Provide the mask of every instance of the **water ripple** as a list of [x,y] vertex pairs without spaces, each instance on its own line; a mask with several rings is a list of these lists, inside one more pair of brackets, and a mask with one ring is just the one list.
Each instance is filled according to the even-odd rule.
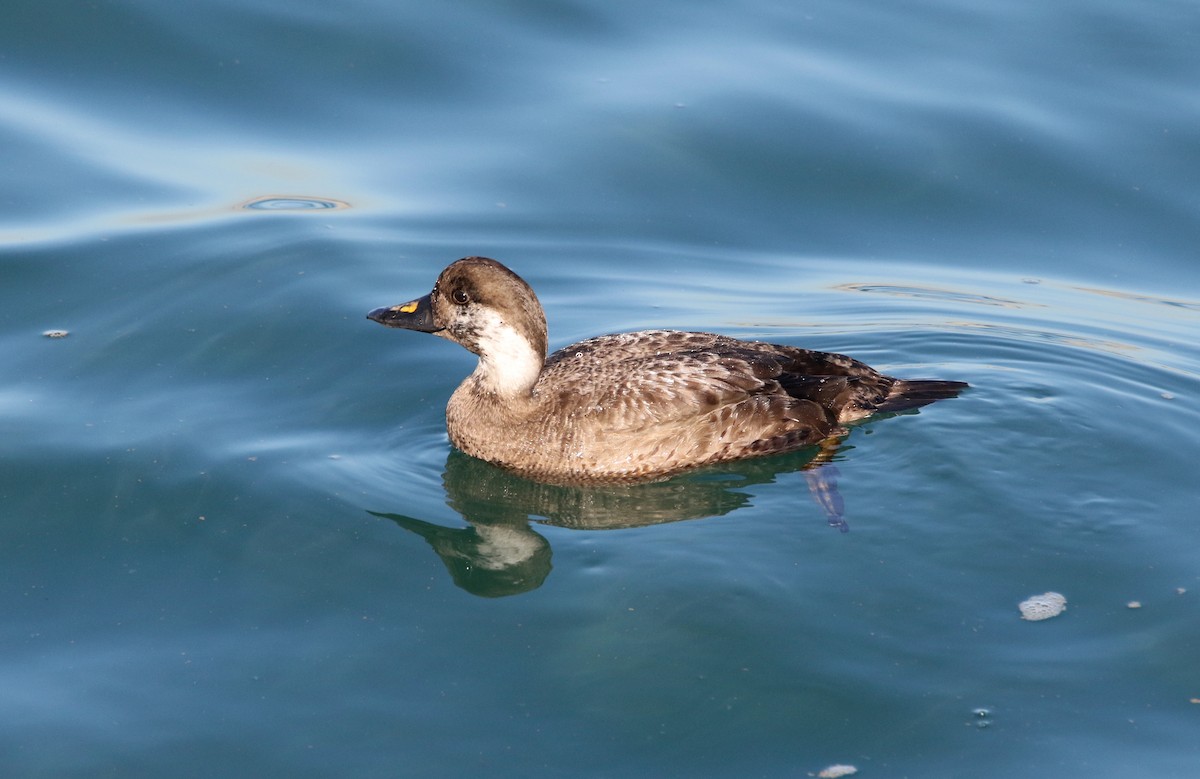
[[1081,286],[1074,286],[1073,289],[1080,292],[1114,298],[1141,303],[1166,306],[1200,312],[1200,302],[1166,298],[1118,290],[1097,288]]
[[349,209],[351,204],[339,200],[304,196],[288,196],[273,195],[254,198],[238,204],[235,208],[247,210],[278,211],[338,210]]
[[1037,304],[975,293],[929,287],[858,282],[850,282],[832,286],[834,290],[891,295],[910,298],[927,299],[1009,308],[1024,308],[1041,306]]

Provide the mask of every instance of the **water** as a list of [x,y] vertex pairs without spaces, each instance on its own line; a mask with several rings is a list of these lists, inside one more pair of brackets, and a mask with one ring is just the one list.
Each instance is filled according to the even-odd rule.
[[[0,222],[0,603],[3,607],[0,760],[5,776],[417,776],[440,775],[804,776],[841,762],[868,776],[1195,776],[1200,689],[1196,496],[1200,303],[1196,59],[1200,20],[1192,3],[865,3],[313,3],[11,3],[0,31],[0,129],[5,184]],[[897,374],[971,381],[964,397],[856,429],[834,462],[846,528],[831,527],[798,456],[741,464],[656,485],[597,492],[535,486],[450,452],[442,427],[444,403],[473,360],[442,340],[379,328],[364,313],[426,292],[442,265],[467,253],[496,256],[527,277],[547,306],[553,347],[602,332],[657,326],[696,328],[850,353]],[[1068,611],[1046,622],[1022,622],[1016,605],[1047,590],[1065,594]]]

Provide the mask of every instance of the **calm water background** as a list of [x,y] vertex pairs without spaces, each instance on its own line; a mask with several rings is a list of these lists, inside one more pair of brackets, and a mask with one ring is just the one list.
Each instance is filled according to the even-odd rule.
[[[15,2],[0,26],[0,610],[0,774],[16,777],[567,775],[797,777],[843,762],[866,776],[1193,777],[1200,770],[1200,526],[1196,498],[1200,375],[1200,6],[1193,2],[704,2],[148,2]],[[473,364],[469,354],[441,340],[376,327],[364,312],[424,294],[444,264],[466,254],[495,255],[532,281],[547,308],[554,347],[601,332],[652,326],[697,328],[851,353],[898,374],[969,380],[965,397],[857,429],[836,462],[849,533],[829,526],[793,456],[608,494],[542,489],[451,454],[442,428],[445,399]],[[1020,621],[1017,602],[1050,589],[1068,596],[1068,612],[1046,623]]]

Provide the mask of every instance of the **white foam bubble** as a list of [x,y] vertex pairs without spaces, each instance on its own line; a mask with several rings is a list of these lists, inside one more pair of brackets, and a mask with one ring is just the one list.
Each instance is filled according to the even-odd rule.
[[1047,592],[1043,594],[1033,596],[1019,604],[1022,619],[1033,621],[1045,620],[1060,615],[1066,608],[1066,597],[1056,592]]

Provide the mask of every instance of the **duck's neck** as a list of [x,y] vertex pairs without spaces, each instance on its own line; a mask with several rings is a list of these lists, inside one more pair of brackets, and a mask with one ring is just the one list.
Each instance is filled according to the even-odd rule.
[[534,348],[529,340],[508,324],[500,323],[484,330],[487,334],[478,341],[479,363],[472,376],[480,390],[507,398],[528,397],[544,365],[545,356]]

